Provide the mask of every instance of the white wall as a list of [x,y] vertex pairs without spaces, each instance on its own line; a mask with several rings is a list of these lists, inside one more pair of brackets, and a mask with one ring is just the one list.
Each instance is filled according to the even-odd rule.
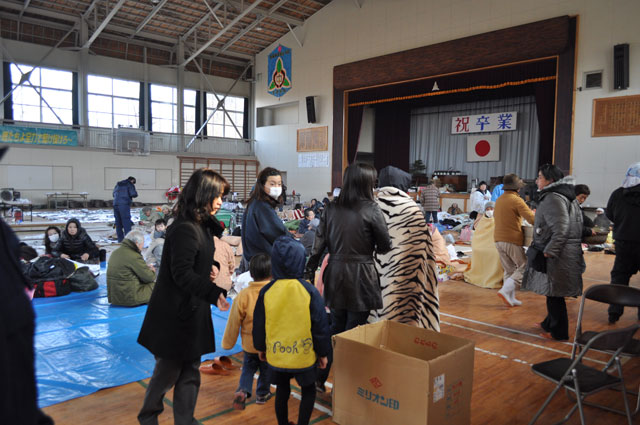
[[[112,200],[112,191],[117,181],[125,178],[132,174],[136,177],[135,169],[142,170],[138,174],[146,174],[145,184],[137,184],[139,197],[134,201],[148,203],[162,203],[166,201],[164,195],[168,188],[179,183],[179,161],[175,154],[154,154],[147,156],[135,156],[117,155],[112,152],[59,148],[21,147],[17,145],[11,145],[0,165],[0,187],[11,187],[21,192],[21,196],[37,204],[45,204],[47,192],[88,193],[88,199]],[[28,174],[36,169],[32,166],[52,166],[57,170],[63,167],[72,169],[70,182],[65,180],[63,184],[55,183],[52,188],[28,189],[35,186],[29,180],[41,180]],[[21,185],[19,179],[16,183],[15,170],[20,166],[26,165],[32,167],[21,167],[24,172],[24,180]],[[149,176],[155,169],[156,179],[153,189],[143,187],[152,185]],[[121,176],[120,169],[124,169],[125,176],[117,179],[113,176]]]
[[[289,187],[301,193],[304,199],[321,196],[330,189],[330,168],[313,168],[297,169],[296,130],[314,125],[329,127],[330,140],[332,133],[333,67],[337,65],[564,15],[579,15],[576,86],[582,86],[582,72],[604,69],[605,88],[599,90],[576,92],[574,123],[573,172],[579,182],[591,185],[592,197],[586,202],[592,205],[604,205],[611,191],[620,185],[627,166],[640,160],[640,136],[594,138],[590,137],[592,98],[640,94],[640,32],[637,27],[640,16],[640,1],[636,0],[390,0],[359,0],[363,7],[358,8],[353,0],[335,0],[308,20],[296,33],[303,43],[301,48],[290,33],[284,36],[256,57],[256,73],[262,73],[262,79],[254,84],[255,106],[262,107],[284,102],[299,101],[299,124],[257,128],[255,134],[257,156],[263,166],[271,166],[288,171]],[[292,49],[292,89],[279,100],[267,93],[267,55],[280,43]],[[622,91],[612,91],[613,44],[630,43],[630,89]],[[305,96],[318,96],[318,124],[306,124]],[[329,140],[329,152],[333,143]]]

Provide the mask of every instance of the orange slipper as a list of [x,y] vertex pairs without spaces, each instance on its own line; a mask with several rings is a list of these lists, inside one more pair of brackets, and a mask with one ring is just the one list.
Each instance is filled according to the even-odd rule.
[[230,358],[226,356],[219,356],[221,357],[216,357],[214,360],[214,364],[216,364],[222,367],[227,370],[233,370],[237,369],[237,366],[235,366]]
[[202,365],[199,369],[201,373],[212,375],[224,375],[222,376],[230,375],[230,372],[228,371],[220,365],[215,362],[207,365]]

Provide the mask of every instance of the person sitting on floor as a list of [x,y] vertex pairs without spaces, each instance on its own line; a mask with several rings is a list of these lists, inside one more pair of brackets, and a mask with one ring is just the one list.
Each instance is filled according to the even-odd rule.
[[299,226],[297,232],[298,234],[303,235],[309,230],[309,226],[311,222],[315,217],[315,215],[314,211],[310,208],[309,208],[304,211],[304,218],[300,221]]
[[457,203],[452,203],[449,209],[447,210],[448,214],[453,215],[458,215],[463,213],[463,212],[459,207]]
[[60,254],[53,250],[55,246],[60,238],[61,233],[60,229],[56,226],[49,226],[45,231],[44,239],[45,253],[44,255],[50,255],[48,256],[58,257]]
[[152,241],[148,248],[145,251],[143,256],[148,264],[153,264],[156,269],[159,269],[161,262],[165,239],[166,229],[166,221],[163,219],[159,219],[155,221],[154,230],[152,237]]
[[147,265],[140,253],[144,245],[144,236],[142,232],[134,230],[127,234],[120,247],[110,255],[107,271],[107,290],[109,303],[113,305],[126,306],[135,306],[148,303],[155,285],[156,274],[153,266]]
[[163,218],[159,212],[155,211],[149,206],[146,206],[142,208],[140,215],[140,225],[150,226],[154,224],[158,219]]
[[495,244],[494,237],[495,223],[493,215],[495,204],[491,200],[484,205],[484,210],[476,224],[476,229],[473,234],[472,243],[472,249],[471,268],[464,273],[464,281],[480,287],[489,288],[497,288],[501,287],[504,271],[501,264],[499,254]]
[[104,250],[99,250],[86,231],[81,225],[78,219],[72,217],[66,224],[65,229],[61,234],[60,238],[53,249],[53,251],[57,252],[61,258],[69,259],[82,262],[97,262],[102,256]]
[[242,369],[238,388],[234,395],[233,408],[237,410],[244,410],[246,401],[252,394],[254,375],[256,371],[260,371],[256,389],[256,404],[264,404],[271,396],[268,363],[259,359],[258,352],[254,347],[252,334],[254,309],[261,289],[271,280],[271,261],[268,253],[258,253],[250,260],[249,269],[252,280],[247,287],[242,290],[235,299],[230,312],[222,342],[222,349],[231,350],[236,343],[239,332],[241,335],[243,352],[244,352]]
[[161,206],[162,218],[166,221],[166,225],[169,226],[173,222],[174,218],[173,212],[172,208],[168,205],[167,206],[166,204]]
[[315,218],[310,221],[306,231],[300,240],[303,245],[305,249],[305,253],[307,258],[311,255],[311,251],[315,240],[316,232],[318,226],[320,221],[318,218]]
[[607,230],[613,225],[611,221],[609,220],[605,214],[605,210],[602,208],[597,208],[596,211],[596,216],[594,220],[594,225],[599,228]]

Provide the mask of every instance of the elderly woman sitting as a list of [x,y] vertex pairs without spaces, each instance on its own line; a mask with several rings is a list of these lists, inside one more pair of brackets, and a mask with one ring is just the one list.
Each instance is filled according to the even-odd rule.
[[107,275],[108,302],[114,305],[127,306],[135,306],[148,303],[155,284],[156,273],[153,267],[146,264],[141,254],[144,244],[144,234],[135,230],[128,233],[123,241],[121,246],[112,253],[109,259]]
[[140,218],[140,224],[149,227],[153,226],[157,220],[162,218],[162,215],[157,211],[148,206],[146,206],[141,209]]

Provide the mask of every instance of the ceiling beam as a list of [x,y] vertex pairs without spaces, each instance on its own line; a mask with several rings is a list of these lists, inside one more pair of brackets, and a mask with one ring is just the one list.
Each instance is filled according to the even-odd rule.
[[[268,18],[276,20],[295,26],[299,26],[304,24],[304,21],[281,13],[273,12]],[[227,0],[228,4],[232,6],[238,10],[241,10],[241,2],[234,0]],[[265,15],[269,14],[269,9],[260,7],[261,8],[257,8],[256,13],[264,14]]]
[[119,0],[117,4],[113,7],[109,13],[105,18],[100,25],[94,32],[90,38],[82,47],[84,49],[88,49],[95,40],[106,27],[118,11],[124,4],[126,0]]
[[183,67],[205,50],[212,44],[221,36],[234,26],[238,22],[245,16],[252,12],[263,0],[255,0],[252,4],[247,7],[243,12],[236,16],[227,26],[223,28],[214,36],[209,40],[186,60],[179,65]]
[[269,9],[267,13],[267,16],[263,15],[259,16],[255,21],[246,27],[224,45],[214,56],[215,57],[226,50],[235,43],[246,34],[258,25],[263,19],[269,15],[274,13],[281,6],[289,0],[280,0]]
[[32,0],[25,0],[24,5],[19,15],[18,19],[19,21],[22,17],[26,9],[28,8],[31,1]]
[[93,10],[97,5],[98,1],[99,2],[103,0],[92,0],[92,1],[88,7],[82,15],[83,20],[84,19],[87,19]]
[[153,18],[167,2],[169,0],[161,0],[149,14],[138,26],[135,31],[131,36],[132,37],[133,37],[141,31]]
[[[211,12],[207,12],[201,19],[184,34],[180,37],[184,40],[185,40],[201,25],[208,20],[211,14]],[[211,9],[214,11],[214,12],[221,8],[223,4],[219,3]]]
[[[29,13],[38,14],[38,15],[56,19],[68,22],[79,23],[80,21],[80,17],[78,17],[61,13],[52,11],[51,10],[34,7],[33,6],[29,9]],[[18,11],[22,11],[23,5],[13,3],[3,2],[1,7],[8,9],[12,9]]]

